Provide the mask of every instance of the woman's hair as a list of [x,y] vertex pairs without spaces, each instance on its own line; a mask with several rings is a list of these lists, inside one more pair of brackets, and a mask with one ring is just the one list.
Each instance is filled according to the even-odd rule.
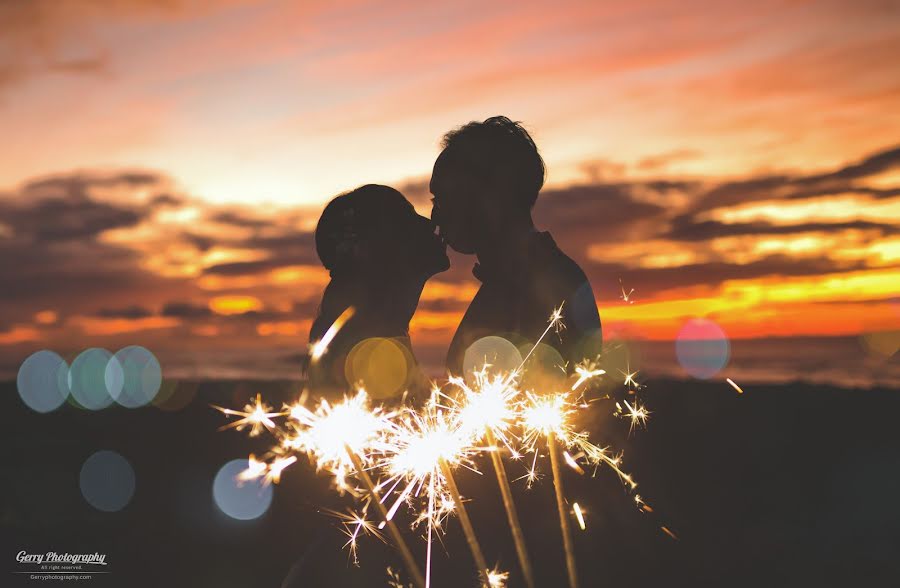
[[368,184],[334,198],[325,208],[318,222],[315,233],[315,241],[317,254],[324,267],[329,270],[331,280],[324,291],[318,314],[310,330],[310,340],[318,340],[324,335],[325,331],[347,307],[353,305],[358,307],[376,294],[365,287],[366,276],[374,277],[385,265],[365,256],[379,253],[378,243],[392,239],[391,224],[402,214],[414,215],[414,208],[399,191],[387,186]]
[[333,277],[349,270],[355,270],[359,261],[359,247],[364,247],[380,237],[387,238],[381,232],[385,231],[391,218],[396,219],[398,214],[411,214],[416,211],[403,194],[392,188],[375,184],[366,185],[337,196],[325,207],[316,227],[316,251],[321,262]]

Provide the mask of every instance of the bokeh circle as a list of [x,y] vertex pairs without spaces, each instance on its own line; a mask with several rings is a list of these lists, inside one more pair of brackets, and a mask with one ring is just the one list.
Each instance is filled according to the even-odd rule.
[[41,350],[32,354],[23,362],[18,371],[17,378],[17,390],[22,400],[28,407],[37,412],[46,413],[55,410],[64,403],[69,393],[68,381],[68,365],[62,357],[50,350]]
[[105,512],[115,512],[121,510],[130,502],[135,490],[135,473],[129,461],[115,451],[101,450],[90,456],[83,464],[80,474],[80,489],[85,500],[95,508]]
[[724,330],[712,320],[704,318],[695,318],[687,321],[679,331],[676,341],[676,356],[681,367],[689,374],[700,379],[708,379],[715,375],[726,366],[730,358],[730,342]]
[[107,390],[112,398],[119,404],[128,408],[135,408],[143,406],[153,401],[159,391],[162,380],[161,368],[159,362],[152,352],[143,347],[134,345],[124,348],[116,352],[108,362],[105,371],[104,378]]
[[107,366],[112,356],[110,352],[101,348],[89,348],[78,355],[70,366],[68,381],[72,397],[76,400],[79,405],[90,410],[99,410],[107,407],[113,402],[113,398],[107,388],[106,377]]
[[238,475],[248,467],[248,459],[237,459],[228,462],[222,466],[215,477],[213,485],[213,497],[216,505],[222,512],[233,519],[246,521],[258,518],[264,514],[270,506],[273,496],[272,486],[263,483],[262,479],[256,479],[244,481],[238,479]]
[[507,373],[518,368],[522,365],[523,356],[517,347],[511,342],[503,337],[491,335],[478,339],[466,349],[463,360],[463,373],[466,380],[471,383],[474,373],[483,369],[487,366],[486,371],[490,374]]
[[378,399],[389,398],[403,391],[408,383],[413,362],[411,355],[403,345],[393,339],[376,337],[363,340],[355,345],[348,354],[345,363],[345,378],[352,387],[361,384],[372,397]]
[[552,390],[564,385],[567,375],[565,360],[556,348],[546,343],[539,343],[535,345],[526,344],[519,347],[520,354],[524,361],[520,382],[520,388],[527,390]]

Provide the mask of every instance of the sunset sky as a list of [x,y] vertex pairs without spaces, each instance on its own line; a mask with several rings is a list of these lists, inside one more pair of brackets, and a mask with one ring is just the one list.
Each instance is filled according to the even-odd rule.
[[[669,341],[690,317],[712,318],[733,338],[852,335],[900,328],[900,8],[896,2],[522,2],[196,2],[172,0],[33,0],[0,3],[0,189],[0,368],[7,374],[37,348],[64,351],[138,343],[199,370],[214,357],[294,357],[306,350],[306,336],[327,276],[317,263],[311,232],[324,204],[336,194],[364,183],[393,184],[428,215],[428,180],[443,132],[466,122],[502,113],[524,123],[532,133],[549,167],[534,217],[585,270],[593,284],[605,330],[609,335]],[[425,357],[439,357],[477,286],[470,257],[456,255],[453,268],[428,283],[411,334]]]

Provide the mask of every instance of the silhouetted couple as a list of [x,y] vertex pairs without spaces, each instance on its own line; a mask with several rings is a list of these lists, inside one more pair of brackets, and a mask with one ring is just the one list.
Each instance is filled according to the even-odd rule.
[[332,199],[322,214],[315,233],[317,254],[331,275],[310,333],[310,341],[317,341],[349,306],[356,310],[332,342],[321,362],[310,367],[310,384],[344,389],[357,383],[348,379],[366,378],[364,367],[395,383],[389,389],[416,388],[419,369],[398,377],[390,357],[400,355],[415,365],[409,339],[409,327],[427,279],[449,268],[446,245],[461,253],[477,255],[473,275],[482,283],[457,329],[447,354],[446,367],[450,373],[462,375],[466,350],[479,339],[492,335],[502,337],[520,348],[533,345],[545,329],[552,311],[563,303],[564,329],[547,337],[543,342],[557,350],[561,365],[570,370],[579,359],[598,355],[601,336],[600,321],[591,287],[581,268],[559,249],[549,233],[536,231],[531,213],[544,182],[545,166],[535,144],[523,126],[499,115],[480,122],[472,122],[448,133],[443,140],[443,149],[434,166],[430,184],[433,206],[430,220],[420,215],[401,193],[387,186],[366,185]]

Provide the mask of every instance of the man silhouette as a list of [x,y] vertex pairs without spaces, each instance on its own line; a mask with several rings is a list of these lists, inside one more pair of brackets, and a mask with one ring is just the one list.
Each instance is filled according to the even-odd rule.
[[454,374],[462,374],[464,354],[473,342],[488,335],[502,336],[520,348],[534,343],[545,329],[551,313],[563,303],[564,330],[547,337],[544,342],[557,349],[570,372],[579,360],[598,356],[602,339],[600,319],[590,284],[581,268],[558,248],[549,233],[536,231],[531,212],[544,181],[545,171],[544,163],[533,140],[521,125],[503,116],[494,116],[482,122],[473,121],[446,134],[442,143],[443,149],[434,166],[430,187],[433,198],[432,218],[446,243],[456,251],[478,256],[472,273],[482,283],[455,334],[447,356],[447,368]]

